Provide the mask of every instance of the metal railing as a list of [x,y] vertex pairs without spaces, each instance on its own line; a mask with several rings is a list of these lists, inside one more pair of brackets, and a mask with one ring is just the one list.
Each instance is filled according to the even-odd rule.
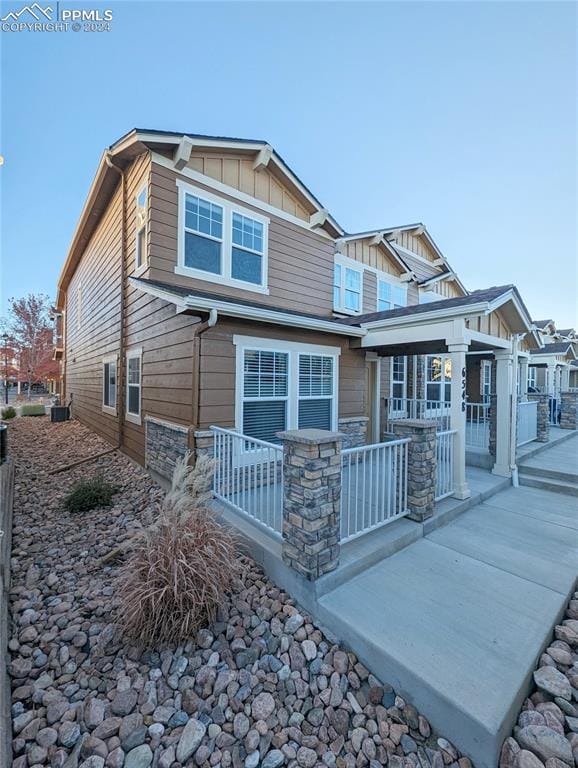
[[343,543],[395,520],[407,514],[407,463],[409,438],[342,450],[341,530],[341,542]]
[[437,429],[441,430],[449,428],[450,422],[450,402],[445,401],[407,398],[387,398],[385,410],[385,427],[386,431],[391,431],[391,422],[403,419],[429,419],[435,421]]
[[465,442],[466,448],[481,449],[487,450],[489,445],[489,403],[468,403],[466,405],[466,425]]
[[283,479],[283,451],[282,446],[249,437],[234,431],[212,426],[211,430],[214,435],[214,455],[216,462],[213,493],[215,497],[280,536],[282,529]]
[[454,491],[454,441],[457,430],[447,430],[436,433],[436,471],[435,502],[451,495]]
[[537,439],[537,427],[538,405],[538,401],[523,401],[518,403],[517,420],[517,438],[516,445],[521,446]]

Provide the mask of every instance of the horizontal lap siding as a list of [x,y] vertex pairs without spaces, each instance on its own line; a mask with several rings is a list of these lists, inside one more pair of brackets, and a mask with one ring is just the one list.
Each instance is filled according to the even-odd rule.
[[235,426],[235,396],[236,350],[233,340],[234,334],[338,347],[342,350],[339,361],[339,396],[338,411],[340,417],[364,415],[366,411],[365,355],[361,350],[351,349],[348,340],[336,336],[284,328],[277,328],[263,324],[235,322],[224,319],[203,334],[201,344],[201,361],[200,428],[205,429],[213,424],[229,427]]
[[[66,299],[66,396],[73,399],[73,415],[111,443],[116,444],[118,440],[118,423],[116,417],[102,412],[103,381],[102,376],[102,361],[105,356],[118,354],[120,326],[120,278],[122,210],[122,192],[119,184],[114,193],[110,203],[88,244],[68,287]],[[77,304],[79,287],[81,291],[81,324],[77,328]]]
[[[152,167],[150,205],[150,278],[173,284],[261,303],[271,306],[328,316],[332,314],[332,295],[334,242],[282,218],[269,214],[268,281],[269,294],[266,295],[174,274],[174,269],[177,263],[178,201],[176,178],[197,186],[204,186],[184,177],[175,172],[153,163]],[[237,201],[219,193],[223,199]],[[216,194],[210,188],[206,191]],[[245,207],[251,207],[245,203],[241,203]],[[256,213],[264,213],[257,208]]]

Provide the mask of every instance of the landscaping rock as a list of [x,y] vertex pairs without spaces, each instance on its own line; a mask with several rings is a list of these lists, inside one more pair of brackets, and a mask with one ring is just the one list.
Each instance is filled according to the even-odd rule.
[[572,697],[572,689],[569,681],[563,674],[553,667],[545,666],[534,672],[534,680],[538,688],[553,696],[557,696],[570,701]]
[[206,725],[197,719],[189,720],[182,733],[176,751],[176,760],[184,764],[189,757],[195,753],[201,742],[206,732]]

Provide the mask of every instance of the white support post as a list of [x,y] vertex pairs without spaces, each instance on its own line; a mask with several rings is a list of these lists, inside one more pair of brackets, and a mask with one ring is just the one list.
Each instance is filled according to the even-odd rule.
[[448,350],[450,354],[452,370],[451,381],[451,398],[450,415],[451,429],[457,430],[454,440],[454,490],[453,497],[459,499],[466,499],[470,497],[471,493],[466,480],[466,355],[468,348],[468,344],[464,342],[456,343],[448,343]]
[[519,356],[520,370],[520,394],[523,401],[527,400],[528,386],[528,374],[529,360],[527,356]]
[[561,386],[561,376],[562,370],[560,366],[556,366],[555,373],[555,388],[554,393],[556,398],[560,398]]
[[511,425],[513,400],[512,396],[513,366],[513,355],[509,350],[495,351],[496,367],[496,448],[495,463],[491,473],[501,476],[511,477]]
[[570,387],[570,368],[567,364],[566,366],[562,368],[561,375],[561,391],[568,391]]
[[547,387],[547,393],[553,397],[555,394],[555,389],[556,381],[555,383],[556,368],[555,364],[548,364],[546,374],[547,379],[546,383]]

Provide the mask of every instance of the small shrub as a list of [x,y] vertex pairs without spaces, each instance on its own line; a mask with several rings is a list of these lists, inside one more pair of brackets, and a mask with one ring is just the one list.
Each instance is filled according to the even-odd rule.
[[38,404],[29,404],[21,406],[21,416],[42,416],[46,413],[44,404],[36,403]]
[[106,507],[111,506],[112,498],[118,489],[101,478],[96,477],[85,481],[82,481],[74,485],[71,491],[64,499],[64,507],[70,512],[81,512],[90,510],[99,507]]
[[1,415],[3,420],[8,420],[16,417],[16,410],[11,406],[9,406],[2,409],[2,413]]
[[178,643],[194,636],[198,629],[215,619],[216,612],[240,571],[235,539],[229,531],[217,523],[207,504],[214,467],[214,459],[199,457],[194,468],[188,467],[188,455],[176,465],[171,489],[163,501],[156,521],[140,536],[121,570],[119,585],[121,628],[125,635],[138,644],[152,646],[165,643]]

